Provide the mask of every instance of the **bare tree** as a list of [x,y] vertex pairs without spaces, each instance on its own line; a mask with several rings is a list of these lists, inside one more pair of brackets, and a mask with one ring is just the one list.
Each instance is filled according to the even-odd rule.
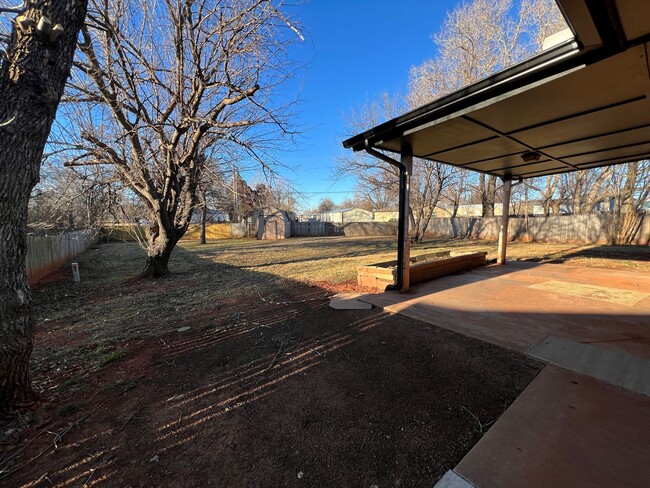
[[[356,181],[356,191],[375,204],[375,208],[387,208],[397,206],[398,196],[398,182],[399,172],[396,167],[359,151],[359,153],[346,153],[338,159],[336,173],[338,177],[353,175]],[[449,166],[433,161],[416,159],[413,166],[413,173],[411,178],[410,219],[411,238],[415,242],[421,242],[443,192],[451,181],[452,177],[456,170]],[[380,101],[370,103],[358,110],[352,112],[346,121],[346,133],[357,133],[396,115],[404,109],[397,97],[393,98],[384,93]]]
[[611,189],[614,202],[614,212],[612,239],[613,243],[627,244],[631,243],[641,226],[646,213],[645,206],[650,200],[650,161],[645,160],[621,166],[614,167],[611,176]]
[[[34,400],[28,365],[33,339],[33,320],[31,316],[31,296],[25,274],[26,230],[30,192],[38,181],[43,151],[70,71],[78,33],[86,15],[86,1],[74,0],[26,2],[16,6],[0,3],[0,24],[4,27],[0,31],[0,180],[0,305],[0,412]],[[10,27],[7,23],[7,16],[14,19]]]
[[332,200],[326,197],[319,202],[317,209],[318,212],[327,212],[332,210],[336,207]]
[[340,205],[341,208],[359,208],[368,211],[378,210],[380,209],[384,209],[387,207],[381,207],[377,206],[369,199],[358,193],[355,193],[352,197],[348,197],[343,200]]
[[574,172],[561,175],[561,181],[559,190],[560,200],[567,208],[570,213],[577,214],[587,214],[592,212],[599,201],[607,196],[607,183],[613,169],[613,167],[606,167],[604,168],[592,169]]
[[70,87],[66,115],[75,129],[60,142],[69,148],[68,166],[109,165],[120,180],[144,202],[148,210],[147,259],[142,277],[160,277],[168,274],[168,262],[175,245],[187,230],[193,212],[198,203],[197,188],[208,162],[221,160],[202,155],[239,151],[239,155],[256,161],[267,171],[273,170],[265,151],[283,137],[292,135],[287,126],[287,105],[274,103],[273,94],[293,73],[293,67],[287,58],[287,47],[300,32],[282,10],[282,0],[162,0],[92,0]]
[[[386,209],[395,206],[397,202],[399,172],[395,167],[377,159],[363,152],[355,153],[345,152],[338,158],[334,174],[335,178],[340,179],[352,176],[355,181],[357,193],[373,203],[375,208]],[[391,97],[388,93],[383,93],[379,100],[369,102],[361,107],[350,112],[344,120],[345,126],[344,130],[348,134],[357,134],[389,118],[394,117],[403,110],[404,106],[397,97]]]
[[469,195],[471,180],[471,173],[467,171],[457,170],[450,177],[445,189],[442,193],[441,198],[449,212],[449,215],[452,219],[456,217],[460,205],[466,201]]
[[494,217],[495,213],[495,203],[496,181],[496,177],[483,174],[479,174],[479,181],[478,192],[482,207],[482,212],[481,216],[484,218]]
[[[447,15],[440,31],[433,37],[438,49],[437,56],[411,69],[409,93],[407,99],[410,107],[419,106],[476,82],[527,58],[540,50],[544,39],[549,35],[559,31],[567,26],[554,0],[475,0],[468,3],[462,3]],[[483,217],[494,217],[496,181],[494,176],[480,175],[476,189],[479,193]]]
[[289,212],[294,212],[296,205],[296,192],[288,181],[278,177],[269,179],[265,178],[262,182],[254,183],[254,188],[252,191],[252,204],[254,210],[260,209],[271,208],[280,209]]
[[609,241],[613,244],[619,243],[626,244],[632,242],[645,217],[645,206],[650,199],[650,163],[646,160],[627,164],[586,170],[562,175],[557,190],[558,197],[556,201],[558,205],[563,205],[567,211],[576,214],[586,214],[596,212],[608,214],[607,229]]
[[32,193],[29,206],[29,228],[35,230],[67,230],[77,228],[96,228],[107,222],[118,220],[118,216],[128,213],[124,207],[124,201],[121,183],[99,167],[76,168],[71,171],[58,162],[45,159],[41,169],[41,180]]
[[533,178],[526,181],[530,189],[534,191],[541,201],[543,207],[544,215],[549,216],[552,209],[552,204],[559,186],[560,180],[560,175],[553,175],[548,177],[538,178]]
[[410,215],[411,237],[413,242],[420,243],[424,237],[429,223],[435,214],[435,209],[438,205],[444,191],[453,180],[453,175],[457,170],[453,167],[429,160],[419,160],[415,161],[411,184]]

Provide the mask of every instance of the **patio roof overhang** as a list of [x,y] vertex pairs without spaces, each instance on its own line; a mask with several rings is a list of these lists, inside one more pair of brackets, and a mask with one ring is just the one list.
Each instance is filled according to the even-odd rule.
[[[408,291],[409,248],[407,215],[410,171],[413,157],[428,159],[503,178],[504,208],[509,204],[511,179],[524,179],[635,161],[650,158],[650,6],[648,0],[557,0],[574,37],[527,61],[379,125],[344,141],[344,147],[358,151],[363,150],[400,168],[400,210],[399,215],[397,288],[404,292]],[[499,263],[505,263],[508,212],[504,212],[499,241]],[[397,162],[384,152],[400,154]]]
[[[584,0],[558,0],[576,37],[546,51],[534,58],[348,139],[342,145],[356,151],[372,148],[397,153],[410,152],[415,156],[506,178],[529,178],[639,160],[650,157],[650,73],[648,61],[650,26],[650,3],[646,0],[592,1]],[[527,161],[521,157],[533,152],[532,159]]]

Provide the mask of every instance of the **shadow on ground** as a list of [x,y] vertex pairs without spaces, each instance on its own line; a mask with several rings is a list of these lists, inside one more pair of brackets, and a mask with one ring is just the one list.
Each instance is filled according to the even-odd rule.
[[327,290],[240,268],[218,265],[179,248],[172,264],[179,272],[169,280],[124,284],[124,280],[140,266],[142,256],[127,245],[107,244],[79,258],[84,282],[77,286],[66,278],[49,283],[36,292],[38,319],[34,377],[44,399],[28,429],[6,440],[0,453],[0,482],[12,486],[222,486],[261,487],[302,486],[433,486],[437,479],[456,464],[539,371],[540,365],[503,349],[414,320],[377,311],[335,311],[328,308]]
[[596,246],[585,249],[581,249],[568,253],[564,256],[555,260],[549,261],[555,263],[561,263],[570,259],[581,258],[598,259],[619,260],[624,259],[645,262],[650,262],[650,247],[637,245],[618,245],[616,246]]

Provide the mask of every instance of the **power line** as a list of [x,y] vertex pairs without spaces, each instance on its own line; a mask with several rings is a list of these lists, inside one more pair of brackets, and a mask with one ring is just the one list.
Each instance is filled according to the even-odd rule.
[[352,190],[348,191],[331,191],[311,192],[299,192],[302,194],[318,195],[319,194],[342,194],[355,193],[355,190]]

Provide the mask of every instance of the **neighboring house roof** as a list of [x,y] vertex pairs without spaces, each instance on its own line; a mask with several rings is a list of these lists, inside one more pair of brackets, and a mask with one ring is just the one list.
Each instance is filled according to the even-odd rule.
[[363,209],[357,208],[348,208],[346,209],[339,209],[321,212],[318,212],[318,215],[322,215],[335,214],[351,212],[353,211],[358,212],[368,213],[371,214],[372,212]]

